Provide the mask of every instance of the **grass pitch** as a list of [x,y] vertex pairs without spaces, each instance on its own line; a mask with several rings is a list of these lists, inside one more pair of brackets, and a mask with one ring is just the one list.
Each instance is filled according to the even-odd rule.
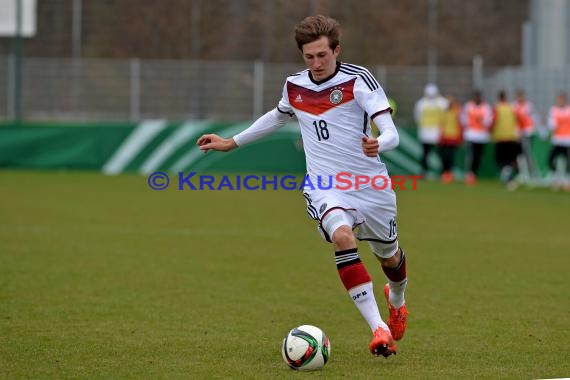
[[[569,230],[570,194],[543,190],[508,192],[496,183],[480,183],[476,188],[421,182],[417,191],[399,191],[399,236],[408,258],[410,325],[395,357],[374,359],[367,351],[371,333],[339,282],[330,246],[323,242],[304,210],[304,200],[297,191],[178,191],[172,186],[167,191],[150,191],[145,177],[131,176],[105,177],[94,173],[1,171],[0,182],[0,379],[37,378],[47,379],[90,378],[174,379],[245,378],[249,379],[334,378],[362,379],[379,378],[549,378],[570,376],[570,235]],[[291,327],[307,323],[321,327],[331,339],[332,357],[322,372],[296,373],[283,364],[280,354],[281,341]],[[383,274],[364,243],[359,252],[374,279],[383,317],[387,312],[382,296]]]

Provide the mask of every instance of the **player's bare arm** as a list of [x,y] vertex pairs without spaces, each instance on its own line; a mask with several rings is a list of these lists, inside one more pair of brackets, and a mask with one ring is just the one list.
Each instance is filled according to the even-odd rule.
[[221,151],[229,151],[237,147],[237,145],[233,138],[226,139],[219,136],[215,134],[205,134],[198,139],[196,143],[200,148],[205,153],[210,150]]

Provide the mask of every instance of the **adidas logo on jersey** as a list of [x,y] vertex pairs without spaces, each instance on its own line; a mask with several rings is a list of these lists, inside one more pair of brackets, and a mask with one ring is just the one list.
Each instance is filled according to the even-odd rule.
[[295,102],[298,103],[303,102],[302,98],[300,94],[299,93],[295,99]]

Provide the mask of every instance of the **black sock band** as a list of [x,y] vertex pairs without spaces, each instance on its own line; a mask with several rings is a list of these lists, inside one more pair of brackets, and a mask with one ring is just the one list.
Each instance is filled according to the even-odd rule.
[[338,269],[351,265],[356,264],[362,262],[358,254],[358,248],[354,248],[352,249],[344,250],[335,252],[335,261]]

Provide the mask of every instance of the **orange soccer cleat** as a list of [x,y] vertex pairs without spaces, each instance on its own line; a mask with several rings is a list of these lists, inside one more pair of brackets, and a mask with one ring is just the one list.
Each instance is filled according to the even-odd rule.
[[469,186],[472,186],[476,185],[477,181],[477,178],[474,173],[470,172],[466,174],[465,179],[465,184]]
[[396,308],[390,303],[389,298],[389,284],[385,284],[384,289],[384,294],[389,307],[389,317],[388,324],[391,333],[394,340],[398,340],[402,339],[406,329],[407,323],[407,318],[408,312],[405,304],[398,308]]
[[370,344],[370,351],[373,355],[378,356],[383,356],[386,358],[392,354],[396,354],[396,346],[390,332],[386,330],[379,326],[374,332],[373,339]]
[[447,184],[449,184],[453,182],[454,180],[454,176],[452,172],[450,171],[446,171],[442,173],[441,178],[442,183]]

